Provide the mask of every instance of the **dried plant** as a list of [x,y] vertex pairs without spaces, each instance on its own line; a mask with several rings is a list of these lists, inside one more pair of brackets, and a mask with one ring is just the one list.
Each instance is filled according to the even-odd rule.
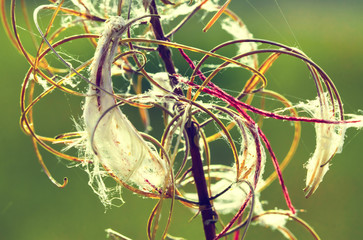
[[[33,18],[40,41],[33,37],[35,55],[25,48],[19,35],[16,19],[16,0],[11,1],[10,22],[6,19],[5,1],[1,0],[1,6],[4,26],[12,42],[30,64],[21,89],[21,127],[31,138],[40,163],[48,178],[57,186],[62,188],[66,186],[67,178],[61,183],[54,179],[43,161],[39,146],[85,170],[89,175],[89,184],[106,207],[114,205],[116,200],[121,200],[121,186],[143,197],[158,199],[147,224],[147,239],[179,239],[168,234],[168,229],[171,223],[174,203],[178,201],[201,216],[206,240],[217,239],[233,235],[233,239],[244,239],[249,225],[253,222],[278,230],[288,239],[296,239],[285,225],[288,220],[293,220],[305,227],[315,239],[320,239],[314,229],[297,216],[284,182],[282,171],[293,157],[299,143],[302,122],[315,123],[316,147],[306,166],[307,172],[305,193],[307,198],[315,192],[327,171],[334,155],[342,150],[346,128],[350,127],[361,128],[363,116],[344,114],[343,105],[338,92],[329,76],[301,50],[268,40],[254,39],[242,21],[227,7],[231,0],[175,1],[164,0],[157,6],[155,0],[124,1],[96,0],[49,1],[50,5],[40,5],[33,11]],[[32,108],[56,90],[78,97],[83,103],[81,119],[75,118],[75,130],[52,137],[37,134]],[[279,93],[267,89],[267,79],[265,75],[282,54],[301,60],[308,68],[316,88],[316,99],[293,103]],[[207,31],[218,24],[232,39],[206,50],[175,42],[173,36],[187,28],[186,24],[197,15],[209,21],[203,31]],[[278,160],[261,126],[265,118],[291,122],[295,130],[289,151],[282,161]],[[277,178],[287,205],[287,210],[265,210],[260,199],[262,192]],[[93,57],[84,61],[59,49],[66,49],[65,45],[86,40],[90,41],[88,53],[94,52]],[[233,157],[217,161],[212,156],[210,143],[223,139]],[[124,110],[125,106],[137,108],[145,128],[144,132],[136,129]],[[249,78],[238,80],[245,85],[239,91],[237,80],[220,77],[225,72],[240,69],[250,72]],[[160,117],[153,119],[149,113],[152,109],[160,114],[164,126],[159,135],[149,135],[154,123],[160,122]],[[159,223],[165,199],[170,199],[166,225],[161,228]],[[272,160],[275,171],[270,176],[263,176],[267,158]],[[225,90],[216,83],[226,80],[236,85],[234,91]],[[279,102],[284,107],[273,111],[265,107],[268,101]],[[29,31],[33,32],[27,13],[28,9],[22,0],[22,9]],[[129,239],[108,228],[108,236],[113,239]],[[191,70],[185,74],[178,70],[186,66]],[[231,58],[224,49],[235,49]],[[120,82],[124,85],[121,90],[112,85]],[[257,56],[267,56],[260,65]],[[234,217],[228,220],[223,215],[233,213]],[[262,104],[256,106],[255,98],[262,99]],[[174,60],[177,56],[185,62],[178,61],[179,67]],[[114,178],[113,185],[104,179]],[[72,156],[72,150],[77,149],[78,155]],[[204,38],[202,33],[194,38]]]

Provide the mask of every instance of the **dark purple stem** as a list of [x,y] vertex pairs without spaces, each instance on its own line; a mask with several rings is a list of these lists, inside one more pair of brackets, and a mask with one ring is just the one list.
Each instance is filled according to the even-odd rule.
[[[162,58],[165,68],[169,75],[169,77],[170,83],[173,88],[175,93],[179,95],[183,95],[182,89],[178,88],[174,88],[175,87],[178,83],[178,79],[174,76],[176,73],[172,58],[170,49],[166,46],[162,45],[159,45],[157,49],[161,58]],[[151,23],[154,35],[157,40],[168,41],[169,41],[169,39],[165,37],[164,32],[161,25],[159,17],[153,16],[155,17],[151,17],[150,23]],[[155,1],[156,0],[152,0],[149,6],[150,15],[151,14],[158,15],[158,13]]]
[[[213,209],[212,203],[210,202],[210,198],[204,173],[202,160],[201,158],[198,139],[199,139],[199,133],[195,122],[191,121],[184,126],[187,133],[189,141],[191,158],[192,158],[192,170],[193,176],[197,190],[200,207],[200,211],[202,216],[203,224],[206,240],[213,240],[215,237],[215,218],[216,214]],[[176,87],[179,82],[176,76],[175,68],[172,59],[170,50],[167,46],[159,45],[157,49],[162,60],[163,60],[165,68],[169,75],[170,84],[174,89],[174,93],[181,96],[184,95],[181,88]],[[165,37],[160,21],[159,17],[151,17],[150,23],[151,23],[155,37],[158,40],[168,41],[169,39]],[[158,14],[155,0],[152,0],[149,6],[150,14]]]
[[213,207],[210,201],[207,185],[203,168],[203,164],[201,158],[199,146],[199,135],[197,126],[195,122],[189,122],[185,125],[185,129],[187,133],[190,147],[190,152],[192,160],[192,172],[197,190],[199,202],[199,209],[201,213],[203,224],[206,240],[213,240],[216,234],[215,229],[216,215],[213,209]]

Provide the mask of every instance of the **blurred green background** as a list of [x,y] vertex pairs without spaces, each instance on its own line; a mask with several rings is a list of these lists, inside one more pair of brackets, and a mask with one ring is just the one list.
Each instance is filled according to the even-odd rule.
[[[44,152],[45,161],[56,179],[69,178],[69,184],[63,189],[56,188],[42,172],[32,148],[30,138],[24,135],[19,128],[19,94],[22,80],[28,67],[26,62],[10,43],[2,29],[0,35],[1,50],[0,69],[4,90],[1,95],[1,140],[0,149],[2,166],[0,168],[0,239],[5,240],[38,239],[105,239],[104,229],[112,228],[134,239],[146,239],[146,221],[155,202],[137,197],[125,191],[123,196],[126,202],[124,206],[106,211],[98,199],[87,184],[88,177],[83,170],[76,168],[68,168],[66,162]],[[363,83],[362,79],[363,69],[361,65],[363,53],[363,2],[350,0],[345,1],[319,0],[313,1],[283,0],[276,1],[268,0],[232,0],[231,9],[241,17],[255,37],[272,40],[300,48],[324,69],[332,78],[341,95],[346,113],[357,113],[357,109],[363,109]],[[361,152],[363,145],[363,131],[348,130],[343,153],[335,156],[330,169],[316,193],[309,199],[304,198],[303,188],[306,171],[302,168],[315,146],[312,124],[304,124],[302,141],[295,158],[283,174],[295,208],[306,210],[298,215],[312,225],[323,239],[363,239],[362,223],[361,218],[363,211],[360,205],[363,201],[362,182],[363,157]],[[269,88],[285,95],[293,102],[314,98],[315,93],[313,83],[303,65],[288,58],[282,58],[269,76]],[[50,112],[39,111],[37,115],[42,125],[41,133],[53,135],[71,128],[70,113],[79,114],[79,104],[59,93],[47,101],[43,108],[50,107]],[[177,236],[183,236],[187,239],[204,239],[199,218],[187,223],[192,216],[187,209],[177,204],[170,233]],[[286,208],[281,196],[281,189],[276,181],[261,197],[269,201],[268,208],[278,207]],[[250,228],[246,239],[283,239],[280,234],[256,225]],[[279,127],[266,130],[279,157],[283,156],[286,144],[278,140],[284,134]],[[298,239],[312,239],[301,227],[292,222],[287,225],[295,232]],[[181,36],[176,36],[176,41],[193,43],[200,47],[204,47],[202,39],[194,39],[192,34],[185,39]],[[206,22],[197,22],[189,28],[200,32]],[[211,38],[218,38],[219,36],[208,33]],[[51,112],[66,113],[53,116]],[[30,8],[35,1],[27,1]]]

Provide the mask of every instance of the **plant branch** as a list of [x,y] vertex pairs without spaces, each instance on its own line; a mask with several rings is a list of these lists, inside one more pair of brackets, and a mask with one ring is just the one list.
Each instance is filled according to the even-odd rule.
[[[178,84],[178,80],[175,76],[176,73],[170,50],[167,46],[159,45],[157,49],[161,58],[163,60],[165,68],[169,75],[169,78],[172,89],[173,88]],[[153,16],[155,17],[151,17],[150,23],[151,23],[154,35],[157,40],[169,41],[169,40],[166,36],[165,38],[164,32],[161,25],[159,17]],[[156,0],[152,0],[149,6],[150,15],[151,14],[156,15],[158,15],[158,13],[155,1]],[[174,88],[174,92],[179,95],[183,95],[182,89],[178,88]]]
[[[201,213],[206,240],[212,240],[215,238],[216,234],[215,230],[216,214],[211,203],[203,168],[203,165],[200,153],[199,142],[198,124],[192,121],[185,124],[185,129],[188,136],[192,161],[192,172],[198,195],[200,206],[199,208]],[[170,84],[174,89],[174,93],[178,95],[184,95],[182,90],[175,86],[179,83],[175,75],[176,73],[170,50],[167,46],[159,45],[157,49],[162,60],[163,60],[165,68],[169,75]],[[154,35],[157,40],[169,41],[169,38],[165,37],[159,17],[151,17],[150,22],[152,26]],[[152,0],[149,6],[150,14],[158,15],[158,13],[155,0]]]
[[203,165],[200,153],[199,144],[199,137],[197,124],[194,122],[186,122],[185,129],[187,133],[190,147],[190,152],[192,160],[192,171],[198,195],[199,203],[200,204],[199,209],[201,213],[203,224],[206,240],[213,240],[216,235],[215,228],[215,224],[216,220],[215,216],[217,216],[210,201],[208,190],[203,169]]

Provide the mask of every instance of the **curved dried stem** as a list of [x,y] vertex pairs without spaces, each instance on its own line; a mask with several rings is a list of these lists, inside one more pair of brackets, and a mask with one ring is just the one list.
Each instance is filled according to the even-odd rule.
[[[249,32],[241,19],[227,7],[231,0],[189,2],[188,10],[169,19],[165,14],[176,10],[181,12],[188,2],[162,0],[164,5],[157,6],[155,0],[145,0],[141,2],[117,1],[112,9],[105,1],[102,8],[97,9],[88,1],[72,1],[65,7],[65,1],[49,0],[51,4],[37,6],[33,12],[34,23],[38,33],[32,34],[33,49],[28,48],[19,31],[16,10],[16,0],[11,0],[9,21],[4,0],[0,0],[1,19],[6,33],[12,43],[28,62],[30,66],[23,81],[20,97],[21,118],[20,125],[24,132],[30,136],[39,162],[47,177],[58,187],[64,187],[68,181],[58,182],[47,168],[41,153],[42,148],[56,156],[80,164],[72,164],[84,167],[90,176],[90,185],[102,199],[101,192],[97,192],[95,185],[101,184],[105,193],[111,195],[108,204],[122,186],[140,196],[159,200],[151,211],[147,226],[148,239],[167,239],[176,201],[202,215],[206,239],[226,238],[234,232],[234,239],[245,238],[248,227],[252,221],[262,224],[268,222],[266,216],[277,215],[292,219],[304,227],[316,239],[320,239],[315,231],[305,222],[296,216],[282,173],[295,154],[301,135],[301,122],[314,123],[317,137],[315,151],[309,161],[305,192],[308,198],[317,189],[334,155],[341,150],[341,144],[334,140],[344,139],[345,128],[362,126],[361,116],[350,116],[345,119],[343,104],[336,87],[325,71],[300,50],[268,40],[249,38]],[[288,56],[299,60],[306,66],[316,91],[317,100],[295,104],[277,92],[268,89],[267,73],[281,56]],[[42,136],[32,110],[58,91],[85,101],[84,112],[77,127],[52,136]],[[208,50],[175,42],[176,34],[199,12],[216,12],[207,24],[204,31],[219,23],[226,24],[232,23],[234,27],[246,30],[246,38],[223,42]],[[278,160],[269,140],[261,128],[266,118],[292,122],[294,126],[294,133],[287,153],[282,161]],[[278,210],[264,211],[260,209],[259,194],[278,178],[289,211]],[[96,51],[93,58],[82,60],[67,53],[67,46],[89,40],[91,53]],[[142,133],[135,128],[133,123],[120,113],[125,105],[135,108],[139,113],[139,119],[145,129]],[[212,141],[223,139],[233,156],[215,160]],[[224,78],[223,72],[232,68],[246,71],[252,75],[247,78]],[[153,136],[154,110],[163,116],[163,126],[157,139]],[[264,180],[263,176],[266,159],[265,148],[272,161],[275,170]],[[277,229],[288,239],[297,239],[285,225],[266,224]],[[188,70],[178,72],[179,64],[174,57],[175,52],[179,52],[189,66]],[[29,20],[25,0],[20,0],[27,30],[32,33],[32,25]],[[114,194],[103,181],[104,176],[114,178],[117,190]],[[238,84],[243,80],[241,88],[224,90],[224,83]],[[284,106],[282,110],[269,110],[269,100]],[[235,54],[228,56],[222,54],[225,49],[238,47]],[[223,215],[234,212],[234,217],[224,224]],[[216,221],[224,228],[219,234],[214,233]],[[111,238],[127,238],[108,229]],[[132,151],[136,145],[142,147],[140,157]],[[141,27],[136,27],[136,22],[150,16],[150,22],[143,21]],[[70,148],[78,149],[79,157],[68,154]],[[43,28],[40,24],[44,13],[48,18]],[[163,211],[168,211],[165,221],[160,221]],[[169,33],[164,34],[164,24],[168,24]],[[268,55],[260,65],[257,58]],[[260,105],[256,104],[255,97],[261,97]],[[149,11],[149,15],[138,16],[143,11]],[[165,207],[166,200],[170,198],[170,206]],[[243,220],[243,215],[249,206],[249,212]],[[198,186],[190,192],[190,184]],[[66,23],[58,27],[58,20]],[[99,105],[91,105],[94,98]],[[300,114],[300,109],[309,115]],[[65,146],[64,150],[58,150],[60,146]],[[72,9],[72,2],[78,10]],[[123,32],[127,37],[121,40]],[[217,64],[207,64],[208,60]]]

